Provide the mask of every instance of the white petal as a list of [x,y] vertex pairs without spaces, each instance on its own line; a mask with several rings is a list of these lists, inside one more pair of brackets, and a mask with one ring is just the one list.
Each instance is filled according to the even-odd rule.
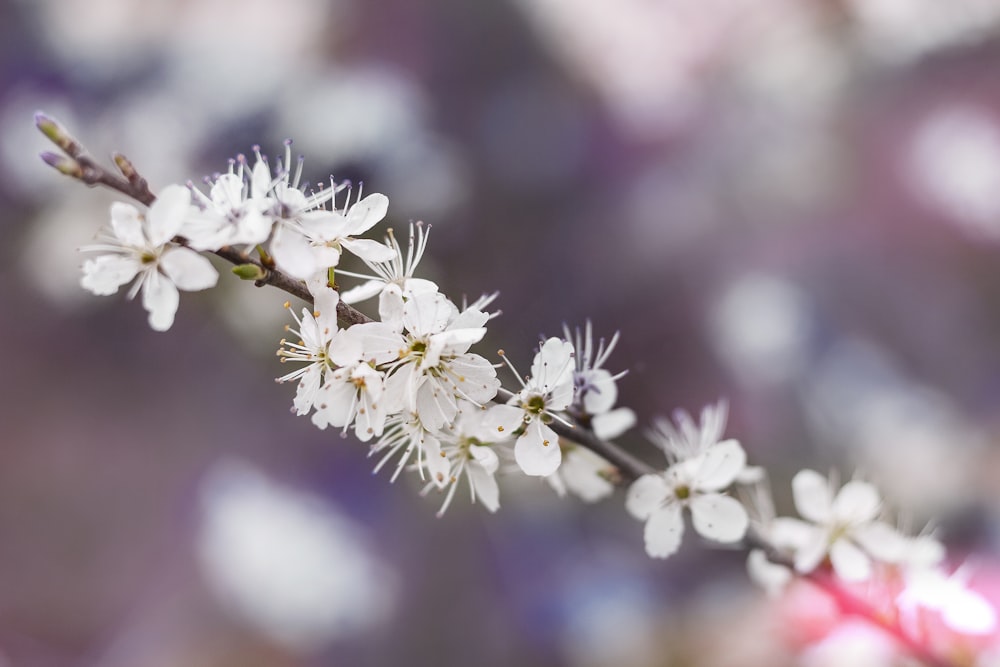
[[680,504],[671,503],[666,506],[659,508],[651,514],[645,524],[644,533],[645,548],[648,555],[655,558],[665,558],[676,552],[682,541],[684,527]]
[[527,427],[524,434],[519,437],[515,445],[515,460],[525,474],[531,476],[545,476],[553,473],[558,469],[562,458],[557,434],[537,419]]
[[234,173],[229,173],[219,176],[211,188],[210,195],[213,204],[222,212],[228,212],[237,209],[242,200],[243,180]]
[[431,479],[439,488],[444,488],[450,482],[451,463],[441,448],[440,442],[436,437],[425,433],[420,442],[420,446],[423,451],[424,460],[424,464]]
[[979,635],[990,634],[997,628],[997,612],[986,600],[975,592],[963,589],[951,591],[948,602],[942,610],[942,619],[946,625],[955,631],[966,634]]
[[179,304],[179,294],[174,284],[168,279],[160,274],[155,269],[146,272],[143,278],[143,306],[149,314],[148,320],[151,328],[157,331],[166,331],[171,327]]
[[384,244],[368,239],[341,239],[341,245],[359,258],[371,263],[386,262],[392,259],[396,256],[395,251]]
[[367,282],[342,292],[341,299],[346,303],[351,304],[358,303],[381,293],[387,284],[379,280],[371,280]]
[[347,215],[350,235],[358,235],[367,231],[385,217],[388,207],[388,199],[384,194],[374,193],[365,197],[350,208]]
[[[806,547],[814,541],[818,531],[816,527],[809,523],[791,517],[777,517],[768,525],[767,538],[778,549],[796,551]],[[823,550],[825,551],[825,544]]]
[[598,473],[613,468],[609,463],[589,450],[577,446],[568,452],[557,474],[562,477],[566,486],[577,496],[585,502],[595,502],[612,494],[614,489],[612,484]]
[[497,405],[489,408],[482,416],[481,427],[484,435],[489,434],[481,439],[486,442],[497,443],[509,439],[516,429],[522,425],[524,417],[523,410],[507,405]]
[[494,399],[501,383],[496,376],[496,368],[487,360],[479,355],[471,353],[466,353],[454,357],[447,361],[446,367],[450,378],[456,382],[459,391],[468,399],[478,404],[484,404]]
[[403,287],[404,291],[414,294],[425,293],[431,293],[439,291],[438,285],[432,281],[426,279],[416,278],[406,278],[403,283]]
[[734,542],[742,539],[746,532],[749,524],[748,514],[742,504],[732,497],[719,494],[708,494],[696,496],[690,500],[689,505],[695,530],[702,536],[720,542]]
[[873,485],[861,481],[853,480],[844,485],[833,502],[833,513],[837,520],[847,523],[859,523],[873,520],[878,514],[881,502],[878,492]]
[[316,396],[315,403],[316,410],[312,416],[312,423],[320,429],[325,429],[328,424],[337,427],[345,427],[351,422],[354,416],[354,410],[357,392],[353,384],[346,380],[346,372],[336,379],[328,380]]
[[81,286],[96,295],[108,295],[116,293],[120,286],[131,281],[140,272],[140,264],[134,258],[120,255],[105,255],[84,261],[82,269]]
[[871,561],[867,555],[847,539],[837,539],[830,549],[830,560],[837,575],[845,581],[863,581],[871,577]]
[[251,196],[255,199],[265,199],[271,187],[271,173],[268,164],[262,160],[257,160],[253,168],[251,178]]
[[[319,394],[322,377],[322,372],[319,366],[312,363],[300,377],[296,390],[296,394],[293,403],[297,415],[305,415],[310,411]],[[319,427],[324,428],[325,424]]]
[[450,355],[463,354],[475,343],[480,341],[486,333],[486,328],[462,329],[454,331],[446,331],[431,336],[425,354],[422,365],[423,368],[434,368],[439,364],[442,355]]
[[894,528],[885,522],[875,522],[860,526],[851,531],[851,536],[857,544],[876,560],[889,563],[899,563],[905,556],[910,542]]
[[767,557],[764,551],[759,549],[755,549],[750,552],[747,561],[747,568],[749,576],[756,584],[760,586],[772,597],[778,595],[792,579],[792,572],[787,567],[771,562]]
[[337,307],[340,300],[340,294],[328,285],[327,271],[319,271],[307,280],[307,287],[314,300],[314,312],[320,314],[316,317],[321,329],[328,329],[332,332],[337,330]]
[[632,409],[626,407],[622,407],[602,414],[595,415],[591,421],[591,427],[595,435],[600,439],[607,440],[617,438],[635,425],[636,421],[636,415]]
[[458,314],[457,308],[442,293],[423,293],[413,296],[403,304],[403,326],[412,333],[419,336],[442,332],[450,320]]
[[404,304],[403,293],[400,287],[395,284],[387,284],[381,293],[379,301],[379,317],[382,322],[389,323],[398,329],[402,329],[403,325]]
[[499,467],[499,459],[495,451],[491,447],[473,445],[469,447],[469,452],[471,456],[480,467],[486,472],[491,475],[495,474]]
[[309,242],[302,234],[281,224],[275,231],[274,236],[270,249],[276,263],[281,270],[295,278],[306,280],[323,267],[318,266]]
[[189,188],[179,185],[171,185],[164,188],[150,208],[147,214],[149,241],[154,246],[162,245],[171,239],[180,231],[191,204],[191,194]]
[[656,510],[664,504],[672,495],[672,490],[661,475],[644,475],[630,485],[627,494],[625,504],[626,510],[634,517],[640,520],[645,520]]
[[793,494],[795,505],[800,515],[804,518],[817,523],[825,523],[831,518],[832,504],[832,498],[828,480],[814,471],[806,469],[797,473],[792,481]]
[[207,258],[188,248],[177,247],[167,249],[161,256],[159,264],[162,269],[179,289],[187,291],[195,291],[207,289],[213,287],[217,284],[218,272]]
[[699,461],[695,475],[694,484],[698,489],[708,491],[718,491],[732,484],[740,472],[746,466],[746,455],[743,449],[736,440],[727,440],[720,443],[710,446],[698,457]]
[[829,546],[829,536],[826,530],[812,526],[806,541],[799,546],[795,554],[795,569],[801,573],[808,573],[817,568],[827,555]]
[[596,369],[587,373],[585,380],[587,390],[583,397],[583,408],[588,414],[595,415],[607,412],[613,407],[617,399],[617,387],[612,375],[604,369]]
[[262,214],[257,208],[249,208],[244,212],[243,217],[240,221],[233,243],[259,244],[265,242],[270,235],[273,227],[273,222],[271,218]]
[[113,233],[123,245],[139,248],[145,248],[148,244],[142,229],[142,224],[139,212],[133,205],[121,202],[114,202],[111,206],[111,225]]
[[473,488],[476,500],[482,504],[491,512],[496,512],[499,507],[499,489],[494,476],[496,467],[491,463],[484,464],[478,460],[478,455],[471,450],[485,450],[492,454],[494,462],[497,456],[489,448],[472,446],[469,451],[477,460],[469,463],[466,468],[470,483]]
[[[531,381],[529,385],[544,393],[552,392],[562,385],[572,386],[573,363],[574,349],[572,344],[556,337],[552,337],[544,342],[535,357],[531,369]],[[565,408],[572,399],[572,393],[564,405],[554,408],[559,409]]]

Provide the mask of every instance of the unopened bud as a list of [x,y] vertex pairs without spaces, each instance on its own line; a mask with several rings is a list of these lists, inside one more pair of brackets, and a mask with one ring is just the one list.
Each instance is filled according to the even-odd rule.
[[40,156],[45,163],[54,168],[62,174],[75,178],[81,178],[83,174],[82,168],[75,159],[67,157],[50,152],[43,152]]
[[129,159],[120,153],[114,153],[112,156],[114,163],[124,177],[131,181],[140,177]]
[[35,123],[39,130],[51,141],[68,154],[72,156],[77,156],[83,151],[80,145],[60,124],[40,111],[35,114]]
[[232,273],[243,280],[257,281],[263,279],[265,276],[265,271],[259,266],[255,264],[250,263],[234,266],[232,269]]

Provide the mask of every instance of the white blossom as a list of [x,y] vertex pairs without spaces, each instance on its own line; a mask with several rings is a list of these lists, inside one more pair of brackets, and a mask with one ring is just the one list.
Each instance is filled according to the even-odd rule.
[[907,573],[904,588],[896,600],[906,622],[916,628],[920,627],[919,609],[927,609],[939,613],[943,623],[956,632],[969,635],[984,635],[992,633],[997,627],[998,617],[997,610],[982,596],[968,587],[966,578],[961,571],[949,574],[940,567],[932,568],[921,568]]
[[617,344],[619,336],[617,331],[606,345],[604,338],[600,339],[595,350],[591,323],[588,319],[582,331],[578,328],[572,337],[568,327],[564,327],[565,340],[573,342],[576,351],[573,377],[575,390],[573,403],[575,410],[588,415],[597,415],[609,412],[617,402],[617,380],[624,376],[627,370],[614,375],[602,367]]
[[[383,194],[372,194],[358,200],[353,204],[345,203],[342,209],[328,210],[324,208],[305,209],[309,200],[296,188],[276,186],[276,194],[283,198],[281,209],[288,219],[275,230],[271,248],[277,265],[295,278],[306,279],[318,272],[338,265],[342,251],[347,250],[367,261],[385,261],[392,257],[392,250],[374,240],[354,238],[367,231],[385,217],[389,201]],[[337,188],[331,187],[324,190],[334,195]]]
[[325,374],[325,380],[316,397],[316,410],[311,421],[321,429],[329,425],[346,428],[353,424],[355,435],[363,442],[382,435],[385,421],[389,413],[389,402],[385,399],[384,373],[376,368],[376,361],[365,349],[366,340],[383,328],[385,324],[375,322],[364,324],[356,324],[341,332],[329,351],[328,358],[337,367]]
[[410,293],[406,299],[396,290],[384,293],[383,321],[389,326],[380,340],[372,339],[371,346],[373,353],[380,361],[387,360],[387,389],[392,410],[404,410],[418,415],[421,422],[430,431],[440,430],[453,421],[458,411],[459,401],[464,399],[478,405],[486,403],[494,397],[499,386],[495,369],[484,357],[467,351],[485,335],[489,315],[478,308],[483,302],[478,302],[460,312],[444,295],[434,292]]
[[680,461],[699,455],[720,441],[725,429],[729,407],[725,401],[721,400],[714,405],[705,406],[701,412],[700,425],[695,423],[690,414],[682,409],[674,412],[676,426],[666,419],[660,418],[654,421],[654,426],[646,433],[651,441],[664,452],[670,462]]
[[877,519],[881,509],[881,498],[873,485],[857,480],[849,481],[834,496],[831,482],[812,470],[801,470],[793,479],[792,486],[795,505],[799,513],[806,521],[784,519],[784,530],[795,547],[794,568],[801,573],[811,572],[828,557],[837,575],[846,581],[860,581],[868,579],[872,572],[872,559],[893,564],[901,559],[905,545],[902,536],[890,525]]
[[415,466],[422,480],[428,477],[441,489],[447,484],[450,466],[447,456],[442,454],[442,444],[438,433],[430,431],[422,422],[417,413],[405,412],[390,414],[385,421],[383,433],[372,446],[369,455],[382,454],[373,471],[377,474],[385,464],[394,457],[398,457],[395,469],[390,479],[394,483],[399,475],[410,463],[411,459],[416,458]]
[[522,390],[511,398],[506,406],[499,406],[498,414],[502,427],[510,431],[520,431],[515,447],[515,460],[525,474],[532,476],[549,476],[558,469],[562,459],[558,435],[547,424],[554,419],[566,420],[556,414],[567,409],[573,400],[573,363],[574,349],[571,343],[552,337],[543,343],[534,358],[530,377],[522,383]]
[[229,172],[216,177],[207,196],[189,184],[196,206],[186,218],[182,231],[190,246],[198,250],[215,250],[230,245],[255,245],[265,243],[270,236],[274,221],[271,216],[264,214],[274,205],[269,195],[271,187],[271,174],[266,162],[260,158],[258,152],[258,160],[248,175],[246,158],[242,155],[231,161]]
[[562,497],[569,492],[586,502],[596,502],[612,494],[615,488],[608,477],[616,471],[611,464],[590,450],[574,444],[562,445],[562,463],[555,472],[545,478],[551,487]]
[[329,290],[330,296],[325,298],[326,305],[311,312],[304,307],[300,318],[286,303],[298,327],[294,329],[286,325],[286,331],[297,336],[295,342],[284,338],[280,342],[281,348],[277,353],[283,363],[290,361],[306,364],[276,379],[280,383],[298,381],[293,410],[299,415],[308,414],[316,402],[321,388],[329,374],[338,366],[331,357],[331,350],[336,349],[344,354],[342,347],[333,343],[334,339],[343,333],[337,327],[336,312],[337,292]]
[[437,516],[442,516],[451,503],[460,481],[464,477],[468,483],[471,501],[481,503],[490,513],[499,510],[499,488],[495,478],[499,465],[499,459],[496,449],[497,445],[509,439],[509,435],[497,428],[496,407],[486,409],[462,400],[454,426],[443,436],[442,455],[449,463],[450,468],[445,480],[434,480],[424,488],[424,493],[435,487],[441,488],[442,483],[447,486],[446,495]]
[[664,473],[643,475],[630,486],[626,501],[626,508],[635,518],[645,521],[644,539],[647,553],[652,557],[665,558],[676,552],[680,545],[684,528],[682,511],[685,507],[690,510],[695,530],[704,537],[721,542],[734,542],[740,540],[747,531],[749,520],[746,510],[740,502],[719,492],[733,483],[745,465],[746,457],[742,447],[734,439],[709,446],[699,454],[671,465]]
[[437,292],[439,287],[432,281],[414,277],[414,272],[425,251],[429,234],[427,229],[420,223],[411,223],[408,248],[405,257],[391,227],[389,230],[385,245],[392,250],[394,256],[384,261],[364,261],[374,275],[368,276],[339,269],[338,274],[364,279],[365,283],[343,292],[342,297],[345,303],[357,303],[380,294],[391,286],[395,286],[400,293]]
[[111,229],[105,228],[98,237],[99,243],[83,247],[82,251],[102,254],[84,261],[81,285],[96,295],[115,294],[121,286],[135,280],[128,294],[131,299],[141,290],[143,306],[149,314],[149,324],[154,330],[165,331],[171,328],[179,302],[179,290],[196,291],[214,287],[219,275],[207,258],[172,241],[180,231],[190,207],[190,192],[182,186],[172,185],[164,189],[144,215],[130,204],[116,202],[111,206]]

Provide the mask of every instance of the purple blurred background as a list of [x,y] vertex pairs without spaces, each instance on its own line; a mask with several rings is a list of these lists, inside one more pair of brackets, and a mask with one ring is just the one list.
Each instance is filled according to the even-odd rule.
[[[456,299],[499,289],[501,310],[481,351],[502,347],[524,369],[539,337],[591,319],[598,334],[623,333],[611,370],[628,369],[619,400],[649,418],[729,397],[732,433],[771,474],[780,510],[791,511],[787,482],[800,467],[864,472],[918,528],[933,518],[953,551],[995,568],[1000,472],[1000,8],[996,0],[509,0],[505,2],[262,0],[0,0],[0,254],[4,399],[0,409],[0,666],[259,667],[310,665],[721,665],[848,664],[800,647],[770,603],[746,581],[741,553],[706,549],[693,538],[667,563],[645,558],[639,524],[624,514],[620,495],[592,507],[554,496],[544,483],[502,483],[499,515],[459,502],[437,521],[438,499],[418,497],[418,485],[371,475],[365,447],[288,414],[293,389],[273,384],[285,298],[223,276],[220,290],[184,298],[173,330],[156,335],[138,305],[81,291],[76,250],[104,223],[113,194],[84,188],[44,168],[31,116],[42,108],[72,129],[96,155],[125,152],[157,188],[226,169],[226,159],[258,143],[272,156],[290,136],[314,183],[333,173],[389,195],[391,225],[422,219],[434,227],[423,272]],[[621,442],[658,464],[638,429]]]

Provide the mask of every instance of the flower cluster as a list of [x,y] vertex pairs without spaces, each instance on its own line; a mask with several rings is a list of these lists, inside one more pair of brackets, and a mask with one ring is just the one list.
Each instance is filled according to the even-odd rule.
[[[228,172],[207,180],[207,194],[190,183],[165,187],[144,214],[130,204],[115,204],[104,243],[82,248],[93,255],[84,262],[82,285],[96,294],[110,294],[139,275],[131,294],[140,289],[154,330],[170,328],[178,305],[177,289],[196,290],[214,286],[219,275],[204,254],[235,250],[249,261],[254,250],[261,257],[250,276],[257,279],[270,269],[300,283],[312,298],[311,306],[296,308],[286,303],[293,319],[277,353],[281,362],[295,366],[277,381],[296,384],[292,412],[309,417],[318,428],[335,427],[369,444],[379,469],[395,458],[394,480],[403,470],[416,471],[426,488],[445,491],[444,511],[462,479],[469,485],[471,498],[493,512],[499,507],[499,488],[495,477],[509,460],[525,475],[545,478],[560,495],[570,491],[591,502],[612,493],[612,465],[554,432],[553,421],[569,430],[584,426],[608,439],[632,426],[634,414],[626,408],[615,409],[618,376],[602,368],[618,338],[594,344],[591,324],[563,338],[552,337],[541,342],[528,376],[504,403],[497,400],[501,387],[496,364],[472,350],[486,335],[495,293],[459,307],[432,281],[414,276],[430,235],[421,223],[409,225],[409,242],[401,245],[391,228],[382,241],[364,237],[388,212],[388,200],[383,194],[358,194],[346,183],[310,189],[301,181],[302,159],[293,166],[289,143],[273,169],[256,146],[253,165],[242,155],[230,161]],[[364,316],[365,321],[341,327],[339,308],[377,298],[377,311]],[[355,254],[367,268],[367,274],[338,269],[343,251]],[[359,281],[341,292],[340,279]]]
[[[408,243],[402,245],[390,228],[382,240],[362,237],[388,214],[388,198],[341,183],[310,189],[301,182],[302,159],[293,167],[289,144],[273,169],[255,146],[253,166],[243,155],[231,161],[228,172],[207,180],[207,194],[191,184],[167,186],[154,198],[126,161],[125,181],[105,180],[150,205],[144,213],[129,203],[113,204],[109,224],[83,264],[82,287],[104,296],[131,282],[129,298],[140,292],[152,328],[161,332],[172,326],[181,291],[202,290],[216,285],[219,273],[201,252],[245,260],[233,273],[263,283],[278,274],[286,291],[311,298],[306,308],[285,304],[293,318],[276,354],[293,368],[276,381],[297,384],[291,410],[321,428],[334,427],[368,445],[377,472],[393,460],[392,481],[406,471],[420,477],[423,493],[442,492],[441,514],[450,506],[460,485],[467,486],[471,501],[494,513],[500,506],[500,473],[542,477],[560,496],[570,492],[589,502],[605,498],[622,480],[631,480],[624,507],[644,525],[644,545],[650,557],[667,558],[681,548],[687,518],[698,535],[716,542],[746,544],[750,577],[774,594],[796,577],[878,585],[891,593],[895,633],[908,637],[907,620],[931,609],[958,633],[990,632],[997,623],[994,609],[944,568],[944,547],[930,535],[908,536],[889,521],[881,498],[873,484],[855,479],[841,486],[811,470],[798,471],[791,484],[799,518],[776,517],[764,470],[750,466],[741,443],[724,435],[728,410],[725,401],[704,408],[698,421],[686,412],[655,421],[646,436],[666,459],[665,467],[656,471],[611,443],[636,423],[635,413],[617,405],[619,374],[604,367],[619,338],[594,340],[592,325],[540,340],[528,374],[523,377],[502,349],[496,364],[473,349],[486,338],[496,293],[459,306],[433,282],[414,275],[428,244],[429,229],[411,222]],[[39,125],[71,158],[47,156],[46,160],[70,176],[81,172],[77,143],[64,139],[61,127]],[[338,268],[345,250],[360,259],[369,272],[359,273]],[[518,384],[506,389],[498,372],[506,363]],[[363,314],[352,306],[375,299],[374,312]]]

